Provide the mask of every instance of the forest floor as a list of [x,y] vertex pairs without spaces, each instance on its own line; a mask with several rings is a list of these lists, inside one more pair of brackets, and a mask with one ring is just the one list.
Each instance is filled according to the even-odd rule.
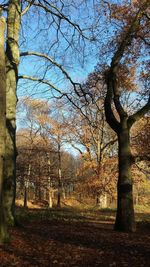
[[136,215],[137,220],[138,220],[136,233],[123,233],[113,231],[115,212],[106,210],[102,211],[94,210],[82,210],[71,208],[53,209],[49,210],[43,209],[28,209],[26,211],[19,207],[17,212],[20,225],[10,229],[11,239],[11,243],[0,246],[0,267],[9,267],[13,266],[22,267],[42,266],[56,267],[93,267],[97,266],[102,267],[150,267],[150,213],[140,213]]

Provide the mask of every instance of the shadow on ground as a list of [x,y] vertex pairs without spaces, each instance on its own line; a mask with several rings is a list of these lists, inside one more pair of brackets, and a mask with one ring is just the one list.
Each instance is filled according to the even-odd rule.
[[33,266],[44,266],[85,267],[103,266],[104,267],[114,266],[123,267],[129,266],[140,267],[150,266],[149,260],[150,236],[150,230],[143,225],[139,224],[137,233],[132,234],[113,232],[113,220],[114,212],[110,215],[98,212],[86,212],[74,210],[65,210],[53,210],[49,211],[41,210],[40,212],[31,210],[26,212],[26,214],[21,218],[22,227],[16,227],[15,229],[11,229],[12,239],[11,244],[0,247],[0,258],[1,266],[5,267],[18,266],[16,267]]

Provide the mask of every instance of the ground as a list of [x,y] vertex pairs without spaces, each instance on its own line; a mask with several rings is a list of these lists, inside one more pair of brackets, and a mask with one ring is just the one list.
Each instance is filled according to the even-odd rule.
[[[92,267],[96,266],[111,267],[125,267],[129,266],[138,267],[150,267],[150,230],[148,222],[138,222],[137,233],[122,233],[113,231],[113,226],[115,213],[114,212],[94,210],[84,210],[84,211],[71,208],[62,208],[64,209],[38,210],[29,209],[29,210],[23,212],[22,209],[18,209],[18,216],[20,223],[17,227],[10,229],[11,235],[11,243],[0,246],[0,267],[7,267],[15,266],[19,267],[46,266],[52,267],[54,266],[75,267]],[[149,214],[139,214],[137,218],[144,218],[148,218]]]

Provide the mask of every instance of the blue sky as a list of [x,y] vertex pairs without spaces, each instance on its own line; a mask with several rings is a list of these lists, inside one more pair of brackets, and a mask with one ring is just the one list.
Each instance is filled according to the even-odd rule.
[[[99,60],[98,55],[98,49],[99,51],[98,42],[91,42],[82,38],[76,30],[74,33],[74,29],[64,20],[62,22],[62,27],[60,33],[57,32],[56,28],[58,21],[49,27],[52,19],[51,16],[47,16],[42,10],[39,16],[33,8],[29,13],[23,17],[20,42],[21,51],[35,51],[47,54],[54,59],[65,68],[74,81],[80,82],[84,81],[89,73],[93,71],[95,66]],[[90,38],[95,35],[98,40],[102,38],[99,34],[99,27],[98,23],[100,23],[101,31],[105,28],[104,19],[101,18],[100,22],[95,20],[95,15],[99,12],[97,6],[93,9],[92,5],[93,1],[92,0],[88,0],[84,6],[78,4],[84,1],[78,0],[76,4],[78,8],[71,7],[71,11],[67,10],[67,7],[64,11],[72,22],[79,24],[85,35]],[[63,89],[69,86],[68,82],[63,79],[61,72],[51,66],[45,66],[45,61],[33,56],[31,57],[27,57],[23,60],[22,58],[19,68],[19,73],[38,77],[42,78],[45,71],[45,79],[48,79],[62,89]],[[37,94],[34,84],[29,86],[26,79],[25,83],[21,81],[18,86],[18,97],[28,94],[35,95],[35,97],[43,97],[43,92]],[[93,33],[85,29],[93,27]],[[39,86],[40,90],[45,90],[44,87]],[[70,44],[67,42],[72,42],[70,47],[66,47]],[[54,44],[57,39],[57,36],[59,41]],[[70,36],[71,36],[72,34],[73,42]],[[103,39],[105,34],[103,33]]]

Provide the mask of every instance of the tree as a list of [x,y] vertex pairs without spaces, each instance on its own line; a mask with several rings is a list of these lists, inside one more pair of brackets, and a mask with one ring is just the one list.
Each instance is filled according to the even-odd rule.
[[[38,99],[33,99],[29,97],[21,100],[21,105],[18,105],[18,114],[20,111],[20,125],[23,125],[24,130],[18,132],[17,138],[18,150],[19,154],[17,162],[20,169],[18,168],[19,181],[24,180],[24,177],[28,177],[28,166],[30,165],[31,172],[31,176],[29,180],[30,183],[33,182],[36,190],[38,187],[39,197],[41,199],[41,191],[45,188],[46,191],[48,191],[49,198],[49,206],[52,207],[52,197],[54,190],[57,191],[57,206],[60,207],[61,205],[61,199],[65,192],[65,188],[69,187],[69,183],[71,183],[71,178],[73,181],[74,173],[74,167],[70,164],[73,164],[71,155],[66,153],[63,149],[63,146],[66,141],[68,123],[65,121],[64,116],[65,111],[62,110],[62,103],[60,104],[54,101],[52,102],[48,102],[44,100]],[[34,182],[35,177],[38,183]],[[21,167],[21,162],[25,161],[24,162]]]
[[[19,79],[28,79],[34,81],[38,85],[42,83],[49,88],[54,90],[52,94],[56,96],[66,95],[54,84],[50,80],[47,74],[52,67],[52,66],[61,72],[61,73],[73,86],[74,83],[61,64],[57,62],[59,51],[65,50],[63,54],[78,47],[76,44],[80,42],[84,45],[84,37],[87,39],[80,27],[77,23],[75,23],[70,19],[68,11],[69,6],[66,7],[62,1],[56,1],[54,5],[51,1],[41,0],[43,1],[11,0],[4,0],[0,5],[1,8],[4,14],[7,18],[6,45],[6,49],[5,53],[6,59],[6,124],[7,128],[6,133],[6,148],[5,163],[4,196],[5,200],[4,201],[8,224],[14,225],[15,220],[15,216],[14,212],[15,204],[16,170],[16,158],[17,154],[16,147],[16,109],[17,99],[16,92]],[[43,60],[44,69],[40,74],[39,70],[42,64],[39,63],[38,71],[36,69],[36,74],[38,73],[38,76],[18,75],[18,69],[20,61],[20,53],[23,58],[27,56],[36,57]],[[38,44],[36,48],[40,53],[35,51],[30,52],[25,44],[26,34],[33,37],[33,42]],[[34,28],[32,32],[30,27],[27,26],[30,20]],[[70,8],[75,10],[77,7],[75,4],[72,8],[70,4]],[[37,35],[40,41],[35,42]],[[82,1],[78,1],[78,8],[82,2]],[[20,30],[21,21],[22,23],[22,33]],[[46,59],[49,64],[44,64]],[[47,25],[51,29],[47,31]],[[27,49],[25,52],[20,50]],[[45,35],[45,30],[48,33]],[[54,57],[51,57],[51,52]],[[29,41],[29,48],[30,46],[30,39]],[[52,33],[53,37],[49,34]],[[75,85],[74,88],[76,90]]]
[[[149,1],[143,1],[139,6],[135,6],[133,13],[128,17],[128,21],[125,26],[122,33],[121,33],[119,42],[116,50],[112,58],[110,67],[106,74],[107,93],[105,100],[105,111],[106,119],[111,128],[116,132],[118,139],[118,143],[119,173],[117,191],[118,189],[118,195],[117,212],[115,226],[115,230],[128,231],[135,231],[135,223],[133,203],[132,182],[131,171],[131,167],[133,160],[130,144],[130,130],[133,124],[146,114],[150,108],[150,96],[147,103],[139,110],[132,115],[128,115],[121,103],[121,95],[120,91],[119,82],[123,77],[119,77],[119,73],[123,62],[124,62],[123,70],[125,75],[125,67],[128,68],[130,63],[125,62],[124,58],[128,59],[127,58],[127,52],[134,42],[138,40],[139,44],[138,53],[142,48],[140,36],[142,31],[142,39],[146,43],[147,38],[143,35],[148,33],[143,27],[147,24],[147,9],[149,5]],[[116,118],[112,107],[112,103],[114,104],[116,111],[118,115],[119,121]],[[124,85],[126,89],[129,87]],[[136,58],[138,57],[134,55]]]
[[4,18],[0,16],[0,73],[1,77],[0,82],[0,243],[2,243],[6,241],[8,241],[8,237],[6,220],[4,204],[4,173],[5,155],[6,135],[6,85],[6,68],[5,61],[4,42],[4,38],[6,23]]
[[39,99],[23,98],[18,106],[18,112],[21,118],[19,121],[23,128],[17,135],[17,144],[19,156],[17,162],[18,166],[17,167],[19,182],[24,184],[24,203],[27,204],[27,197],[29,189],[29,185],[33,184],[35,191],[35,201],[41,201],[42,194],[40,193],[43,191],[48,192],[49,196],[49,206],[52,207],[52,192],[53,190],[52,185],[52,181],[54,177],[51,177],[51,173],[53,172],[56,167],[54,156],[56,157],[57,152],[49,137],[44,133],[44,129],[41,129],[44,121],[46,124],[47,115],[49,111],[49,107],[47,102]]
[[[83,162],[79,172],[81,178],[82,188],[94,197],[98,202],[100,198],[107,194],[110,195],[111,191],[109,187],[111,188],[113,182],[115,185],[115,180],[113,175],[111,176],[105,175],[107,167],[108,162],[115,153],[115,144],[117,140],[115,135],[108,125],[105,118],[104,109],[104,101],[106,88],[104,83],[103,76],[98,72],[94,72],[88,76],[86,82],[82,84],[82,90],[90,94],[85,97],[75,98],[79,108],[78,112],[70,107],[70,119],[69,117],[70,127],[69,125],[70,131],[68,141],[81,155]],[[112,165],[112,171],[114,168],[112,163]]]
[[18,78],[19,53],[19,36],[21,13],[21,8],[19,0],[10,0],[10,1],[1,5],[2,9],[5,10],[7,9],[7,29],[6,36],[7,34],[6,43],[6,50],[5,54],[6,58],[6,107],[6,147],[5,156],[4,177],[5,175],[4,182],[4,204],[7,222],[10,224],[14,224],[14,212],[15,190],[15,185],[16,153],[15,137],[16,123],[16,103],[17,99],[16,96],[16,90]]
[[[22,195],[24,195],[24,207],[27,207],[27,201],[35,201],[35,203],[39,201],[46,200],[48,194],[55,190],[54,189],[55,181],[57,181],[55,171],[57,167],[56,163],[57,153],[54,149],[53,145],[50,142],[50,140],[44,140],[39,134],[35,135],[35,131],[31,133],[30,129],[23,129],[17,132],[17,148],[18,152],[17,163],[17,197],[22,199]],[[50,169],[49,166],[49,160],[50,162]]]
[[[62,148],[64,141],[65,137],[67,134],[67,123],[64,119],[64,116],[62,111],[62,107],[59,103],[54,101],[53,105],[51,104],[48,109],[48,111],[42,114],[35,119],[38,123],[41,129],[41,133],[42,137],[47,136],[47,138],[51,140],[54,145],[57,152],[58,159],[57,164],[57,169],[58,173],[57,178],[58,176],[58,182],[57,207],[61,207],[61,199],[63,191],[62,170]],[[55,104],[55,110],[53,107]]]

